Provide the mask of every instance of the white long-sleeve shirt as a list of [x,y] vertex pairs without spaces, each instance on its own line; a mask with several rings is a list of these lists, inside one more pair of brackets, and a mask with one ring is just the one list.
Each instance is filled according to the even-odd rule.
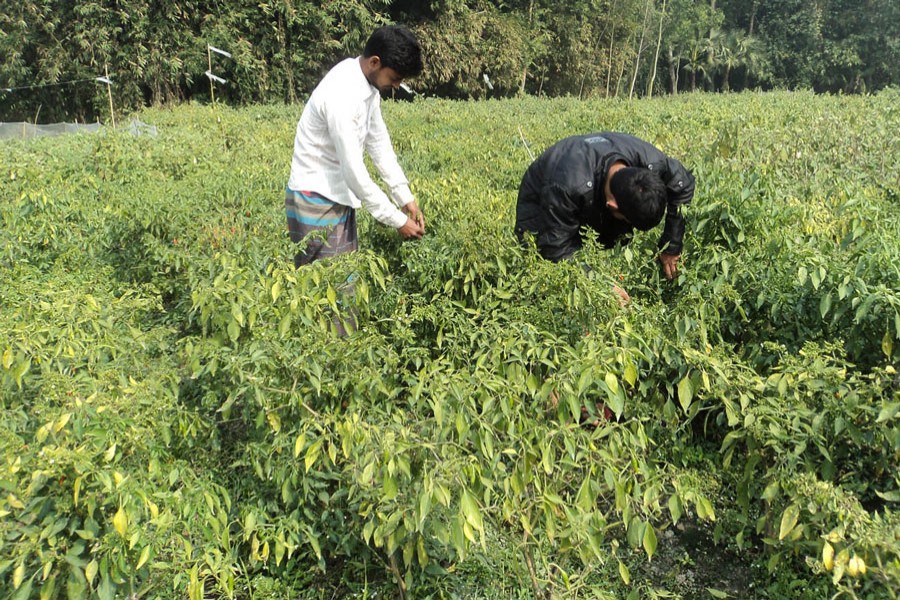
[[[408,218],[399,208],[414,200],[407,178],[399,164],[381,113],[379,91],[366,80],[358,58],[348,58],[331,69],[316,87],[304,108],[297,126],[288,188],[299,191],[314,191],[337,203],[355,208],[364,206],[377,221],[394,228],[402,227]],[[390,199],[369,175],[363,157],[364,149],[368,152],[375,166],[390,192]]]

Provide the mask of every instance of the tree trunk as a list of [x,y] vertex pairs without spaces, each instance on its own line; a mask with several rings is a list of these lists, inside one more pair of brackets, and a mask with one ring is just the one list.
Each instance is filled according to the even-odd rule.
[[678,91],[678,73],[676,69],[676,60],[671,45],[667,45],[667,49],[668,67],[671,87],[670,91],[672,95],[677,95]]
[[653,65],[650,81],[648,87],[648,97],[652,98],[653,88],[655,81],[657,70],[662,37],[664,18],[665,18],[666,0],[663,0],[662,7],[660,13],[660,20],[659,24],[657,45]]
[[286,30],[283,15],[279,13],[278,20],[278,28],[279,36],[282,48],[283,64],[286,79],[287,95],[286,99],[291,105],[297,102],[295,91],[293,71],[290,58],[290,45],[289,40],[291,39]]
[[636,53],[634,69],[629,94],[629,100],[633,97],[634,90],[639,69],[641,55],[643,50],[646,25],[649,14],[649,10],[652,0],[646,0],[644,18],[642,19],[641,32],[637,53]]
[[755,19],[759,3],[758,0],[755,0],[752,4],[749,26],[748,35],[751,36],[753,35],[755,23]]
[[[524,94],[528,74],[529,64],[528,56],[525,59],[521,77],[519,92],[521,96]],[[533,23],[533,10],[534,0],[530,0],[528,10],[528,30],[530,33]]]
[[615,36],[615,24],[616,20],[614,15],[613,14],[615,6],[615,0],[614,0],[609,12],[613,17],[611,20],[611,27],[607,74],[606,89],[606,97],[610,97],[610,86],[613,64],[613,52]]

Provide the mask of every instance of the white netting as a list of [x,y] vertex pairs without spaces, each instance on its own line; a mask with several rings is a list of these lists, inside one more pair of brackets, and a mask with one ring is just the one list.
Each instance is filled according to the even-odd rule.
[[[40,137],[53,136],[76,133],[94,133],[105,127],[99,123],[82,124],[74,123],[61,123],[36,125],[24,122],[0,123],[0,140],[19,139],[30,139]],[[135,136],[142,135],[157,136],[157,127],[133,119],[124,129]]]

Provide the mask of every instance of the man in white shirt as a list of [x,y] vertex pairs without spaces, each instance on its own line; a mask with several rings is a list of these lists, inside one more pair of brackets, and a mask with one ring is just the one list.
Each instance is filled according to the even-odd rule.
[[[363,206],[382,224],[395,228],[404,239],[420,239],[425,230],[424,218],[410,190],[408,181],[397,160],[380,109],[381,93],[396,89],[404,79],[418,75],[423,69],[420,46],[412,33],[404,27],[393,25],[379,28],[370,37],[361,56],[344,60],[331,69],[314,90],[297,125],[290,176],[286,191],[286,211],[291,238],[295,243],[306,242],[294,260],[297,267],[323,258],[357,250],[356,209]],[[363,159],[365,149],[390,192],[388,196],[370,177]]]

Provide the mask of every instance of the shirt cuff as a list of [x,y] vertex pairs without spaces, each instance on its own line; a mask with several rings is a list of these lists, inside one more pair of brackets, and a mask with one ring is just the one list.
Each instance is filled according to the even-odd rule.
[[384,224],[395,229],[402,227],[408,219],[407,215],[402,212],[398,209],[394,209],[393,213],[383,221]]

